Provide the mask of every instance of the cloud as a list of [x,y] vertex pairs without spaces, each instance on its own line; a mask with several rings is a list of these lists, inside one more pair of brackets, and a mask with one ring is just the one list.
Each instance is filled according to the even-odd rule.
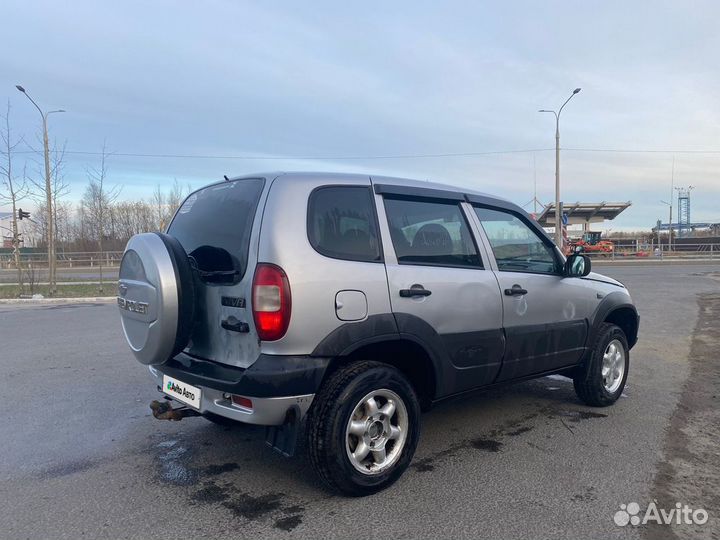
[[[0,59],[0,86],[12,100],[16,129],[34,140],[39,116],[13,88],[21,82],[45,108],[64,107],[69,113],[51,119],[52,134],[73,150],[99,151],[105,138],[113,151],[135,153],[275,156],[369,156],[550,148],[554,145],[554,119],[536,109],[558,107],[575,86],[584,88],[563,113],[561,127],[563,148],[672,149],[720,149],[720,75],[714,69],[720,38],[714,26],[720,11],[715,3],[682,4],[601,2],[565,3],[510,2],[504,4],[404,2],[360,8],[331,2],[272,4],[215,1],[195,4],[125,2],[121,4],[75,2],[71,13],[55,2],[26,3],[6,2],[6,42],[17,45]],[[148,196],[156,184],[177,180],[197,186],[221,177],[260,170],[347,170],[443,180],[501,194],[521,204],[533,199],[534,177],[541,200],[554,198],[554,153],[529,153],[465,157],[359,160],[233,160],[112,157],[109,181],[124,185],[123,197]],[[671,155],[567,151],[562,152],[562,193],[574,200],[632,200],[634,204],[612,228],[648,228],[665,212],[658,199],[668,198]],[[676,182],[694,185],[693,219],[719,221],[718,155],[677,154]],[[67,171],[75,199],[80,197],[93,156],[70,155]]]

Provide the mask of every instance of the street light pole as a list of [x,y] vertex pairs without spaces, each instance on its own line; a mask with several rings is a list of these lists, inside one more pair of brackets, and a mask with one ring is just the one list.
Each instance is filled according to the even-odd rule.
[[51,180],[47,118],[51,114],[65,112],[63,109],[55,110],[44,113],[35,101],[30,96],[22,86],[16,85],[17,89],[26,96],[37,109],[41,115],[43,124],[44,164],[45,164],[45,180],[47,215],[48,265],[50,295],[54,295],[56,291],[56,264],[53,210],[52,189]]
[[565,106],[575,95],[581,91],[581,88],[576,88],[568,98],[562,105],[557,112],[554,110],[540,110],[541,113],[553,113],[556,119],[555,148],[555,185],[555,242],[562,252],[564,245],[562,230],[562,214],[560,206],[560,144],[559,121],[561,112]]
[[555,237],[555,243],[564,253],[564,241],[562,233],[562,215],[560,191],[560,153],[559,114],[556,114],[555,153]]
[[673,215],[673,205],[672,203],[674,195],[674,174],[675,156],[673,156],[672,166],[671,173],[671,181],[670,200],[669,207],[670,205],[669,216],[669,230],[668,247],[668,251],[672,251],[673,235],[673,227],[672,223]]

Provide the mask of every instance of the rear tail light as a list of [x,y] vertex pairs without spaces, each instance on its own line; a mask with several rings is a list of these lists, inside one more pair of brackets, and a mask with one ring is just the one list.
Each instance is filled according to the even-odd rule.
[[257,334],[262,341],[273,341],[282,338],[285,334],[289,324],[291,312],[291,296],[289,284],[286,274],[280,267],[270,264],[262,263],[257,265],[253,281],[252,300],[253,315]]

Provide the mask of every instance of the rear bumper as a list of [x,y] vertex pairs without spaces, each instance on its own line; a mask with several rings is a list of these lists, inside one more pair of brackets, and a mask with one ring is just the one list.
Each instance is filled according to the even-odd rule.
[[[270,426],[284,424],[291,410],[300,419],[306,414],[321,383],[329,359],[299,356],[279,356],[261,355],[247,370],[195,358],[183,353],[165,364],[148,367],[161,389],[163,373],[202,389],[200,413],[211,413],[245,423]],[[252,401],[252,408],[242,407],[231,402],[230,395],[246,397]]]

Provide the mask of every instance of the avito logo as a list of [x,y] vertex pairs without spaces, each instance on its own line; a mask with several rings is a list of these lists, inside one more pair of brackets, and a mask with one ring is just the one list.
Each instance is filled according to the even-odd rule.
[[658,507],[655,499],[648,506],[643,515],[640,505],[636,502],[620,505],[620,510],[615,513],[613,519],[616,525],[623,527],[629,524],[633,526],[644,525],[651,522],[658,524],[665,525],[673,524],[682,525],[694,524],[703,525],[709,520],[709,514],[705,509],[701,508],[692,509],[689,505],[678,502],[669,511]]

